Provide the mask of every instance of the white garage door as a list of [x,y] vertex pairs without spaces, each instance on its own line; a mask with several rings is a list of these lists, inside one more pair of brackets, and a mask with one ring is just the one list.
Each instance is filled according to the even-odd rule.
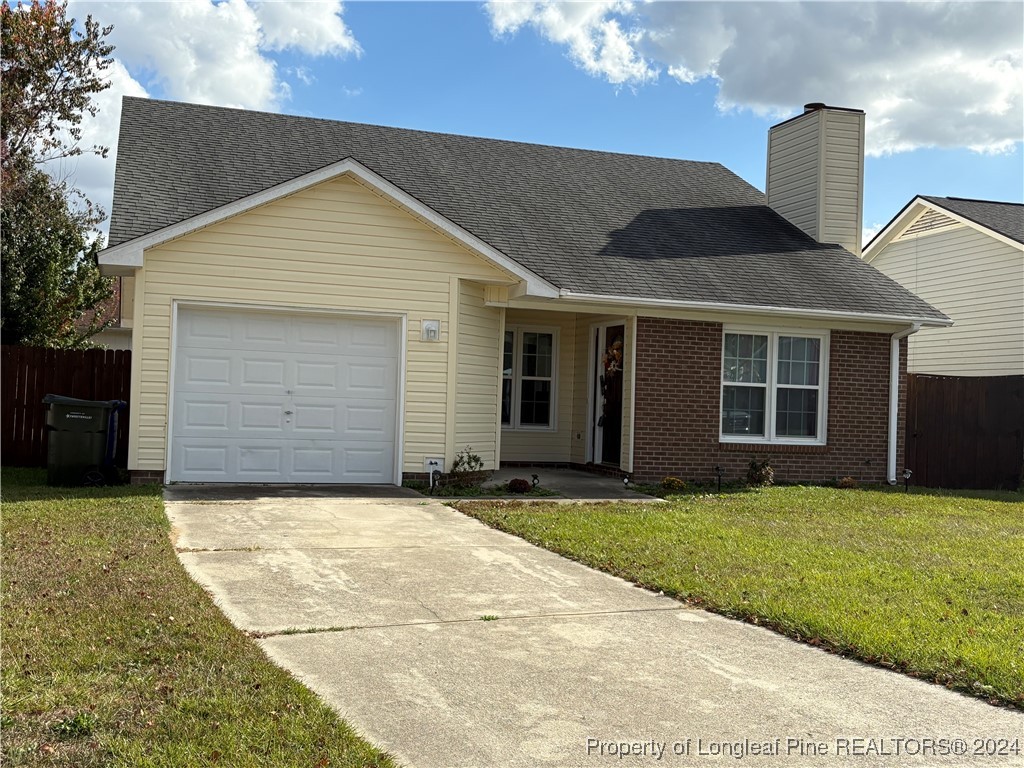
[[189,482],[317,483],[390,483],[394,481],[397,394],[400,360],[398,320],[391,320],[181,307],[178,312],[171,437],[170,480]]

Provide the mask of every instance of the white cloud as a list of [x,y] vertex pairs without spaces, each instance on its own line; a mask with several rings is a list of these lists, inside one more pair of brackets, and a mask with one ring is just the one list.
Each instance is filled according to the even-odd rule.
[[316,56],[332,54],[360,54],[362,49],[342,20],[342,3],[338,0],[270,0],[256,3],[254,9],[264,34],[264,47],[268,50],[281,50],[292,48]]
[[866,109],[868,120],[868,153],[877,155],[926,147],[965,147],[984,152],[1008,151],[1023,138],[1024,120],[1024,57],[1020,31],[1024,22],[1024,7],[1018,3],[824,3],[719,2],[667,3],[509,3],[492,0],[486,5],[495,35],[513,34],[529,26],[551,41],[565,45],[572,60],[585,71],[615,84],[639,85],[658,78],[661,67],[681,84],[710,79],[718,84],[718,105],[721,110],[744,109],[772,117],[794,114],[803,103],[814,101]]
[[[310,56],[361,54],[360,46],[342,20],[341,0],[330,0],[248,3],[244,0],[177,0],[173,2],[113,2],[101,0],[72,0],[67,15],[82,20],[90,14],[102,25],[115,26],[109,40],[115,47],[115,63],[109,74],[112,87],[97,96],[98,116],[83,120],[83,146],[98,144],[112,148],[108,159],[84,155],[49,166],[54,176],[71,179],[94,202],[110,212],[121,95],[147,96],[150,90],[162,97],[183,101],[273,111],[291,96],[291,86],[281,78],[276,62],[267,54],[287,49]],[[315,80],[308,67],[296,66],[286,72],[307,85]]]
[[865,247],[886,225],[876,222],[871,225],[862,228],[862,243]]
[[572,2],[564,3],[503,1],[488,3],[494,33],[498,35],[515,34],[524,26],[531,26],[550,41],[567,46],[570,58],[580,67],[592,75],[604,77],[614,84],[636,84],[657,79],[658,70],[636,51],[643,35],[642,31],[623,28],[620,18],[633,12],[633,3],[622,0],[606,0],[602,2]]
[[[69,12],[79,19],[90,13],[101,23],[115,26],[110,40],[116,47],[114,55],[138,78],[171,99],[253,109],[276,109],[289,93],[269,53],[290,50],[311,56],[361,54],[359,44],[341,19],[342,7],[340,0],[265,2],[194,0],[131,3],[100,0],[74,0]],[[305,80],[309,69],[296,67],[296,77]]]
[[306,86],[312,85],[316,80],[316,78],[308,67],[302,66],[298,66],[296,67],[292,67],[287,70],[288,74],[292,75]]

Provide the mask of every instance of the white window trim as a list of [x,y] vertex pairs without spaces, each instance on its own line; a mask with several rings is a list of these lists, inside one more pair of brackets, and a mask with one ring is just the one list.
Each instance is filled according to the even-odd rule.
[[[722,332],[719,370],[720,394],[718,415],[719,441],[725,443],[780,445],[800,445],[823,446],[827,444],[828,385],[829,377],[830,331],[818,329],[754,326],[725,325]],[[765,410],[766,436],[724,434],[722,430],[722,409],[724,405],[725,334],[755,334],[768,336],[768,380],[764,385],[766,389]],[[781,335],[820,339],[821,343],[819,371],[819,400],[817,430],[817,438],[803,438],[788,436],[776,437],[776,416],[775,412],[778,372],[777,367],[778,339]],[[785,388],[814,389],[814,387],[781,385]],[[748,386],[743,382],[734,382],[740,386]]]
[[[549,432],[557,431],[558,367],[560,345],[559,328],[529,325],[507,325],[503,331],[514,333],[512,372],[512,397],[510,423],[501,423],[502,431]],[[551,396],[549,425],[540,425],[520,424],[521,395],[522,376],[521,372],[522,362],[522,340],[524,331],[548,334],[552,336]],[[529,380],[543,379],[545,377],[528,377]],[[502,382],[504,379],[504,368],[502,359]],[[504,348],[504,341],[502,337],[502,351]]]

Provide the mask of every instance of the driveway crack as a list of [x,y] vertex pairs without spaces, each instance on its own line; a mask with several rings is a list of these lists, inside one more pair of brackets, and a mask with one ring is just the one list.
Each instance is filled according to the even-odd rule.
[[273,631],[246,631],[248,636],[258,639],[286,636],[342,632],[358,630],[381,629],[468,623],[484,621],[490,623],[495,623],[528,619],[561,618],[579,618],[647,613],[690,611],[695,610],[685,605],[651,608],[621,609],[602,611],[536,613],[502,617],[496,616],[449,619],[442,619],[431,609],[418,600],[423,607],[438,619],[437,621],[416,621],[375,624],[317,627],[295,628]]

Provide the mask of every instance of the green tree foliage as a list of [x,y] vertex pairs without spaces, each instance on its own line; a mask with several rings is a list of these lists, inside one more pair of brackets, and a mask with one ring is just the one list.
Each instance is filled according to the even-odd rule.
[[0,204],[0,261],[3,293],[0,332],[4,343],[71,348],[88,346],[90,337],[110,323],[96,309],[111,297],[111,280],[101,277],[95,260],[102,241],[96,228],[105,214],[65,181],[54,179],[41,166],[47,162],[88,152],[106,156],[107,148],[95,146],[84,150],[80,144],[82,119],[97,112],[92,96],[110,86],[102,74],[111,64],[113,47],[104,41],[111,30],[87,18],[82,32],[66,14],[66,2],[41,3],[35,0],[30,4],[0,4],[0,29],[2,36],[0,107],[0,168],[2,172],[2,200]]

